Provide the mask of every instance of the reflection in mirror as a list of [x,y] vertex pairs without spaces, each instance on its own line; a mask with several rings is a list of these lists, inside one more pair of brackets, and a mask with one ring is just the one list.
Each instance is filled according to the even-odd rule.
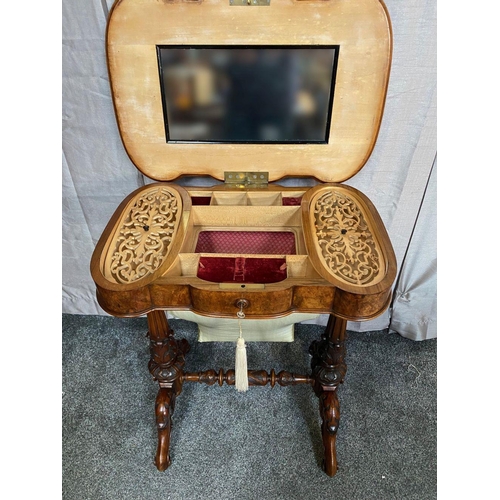
[[168,142],[289,143],[326,143],[329,135],[330,112],[332,105],[338,47],[328,46],[292,47],[185,47],[159,46],[158,51],[166,133]]

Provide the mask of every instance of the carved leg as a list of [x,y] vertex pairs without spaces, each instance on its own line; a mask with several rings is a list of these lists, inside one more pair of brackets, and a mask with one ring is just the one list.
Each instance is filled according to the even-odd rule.
[[346,371],[346,365],[344,361],[345,351],[344,343],[347,321],[331,315],[324,334],[321,336],[321,340],[313,342],[310,348],[312,359],[311,364],[314,381],[313,387],[316,394],[319,398],[320,408],[320,413],[322,420],[322,434],[324,450],[323,467],[327,475],[334,476],[338,469],[336,454],[336,435],[339,423],[340,415],[339,403],[336,391],[339,384],[343,382]]
[[336,453],[336,435],[339,423],[340,415],[339,401],[335,390],[331,391],[324,391],[319,395],[320,413],[322,420],[322,427],[321,427],[324,451],[323,468],[328,476],[334,476],[338,469]]
[[182,389],[182,379],[185,354],[189,351],[189,344],[185,339],[176,340],[168,324],[164,311],[154,311],[147,314],[150,343],[150,352],[151,356],[148,367],[154,379],[159,382],[160,389],[157,396],[155,409],[158,434],[158,445],[155,462],[158,470],[163,471],[170,465],[169,449],[170,445],[170,436],[172,424],[171,418],[174,410],[175,399]]
[[159,471],[163,471],[167,469],[171,462],[169,454],[170,442],[170,438],[172,423],[171,417],[173,412],[174,407],[175,395],[173,389],[164,388],[160,387],[156,400],[155,410],[156,416],[156,422],[158,433],[158,445],[155,460],[155,464]]

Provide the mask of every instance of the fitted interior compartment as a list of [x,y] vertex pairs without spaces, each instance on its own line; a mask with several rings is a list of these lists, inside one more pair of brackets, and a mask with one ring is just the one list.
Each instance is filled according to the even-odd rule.
[[197,277],[206,281],[221,283],[256,283],[263,284],[280,282],[287,278],[287,268],[286,257],[274,257],[270,258],[252,257],[245,257],[241,256],[235,257],[209,255],[211,256],[200,256],[198,263]]
[[269,254],[306,254],[305,245],[302,230],[300,207],[296,206],[250,206],[238,207],[213,205],[209,206],[192,206],[191,217],[192,223],[190,235],[186,240],[182,249],[182,253],[222,253]]
[[191,191],[190,193],[193,206],[204,206],[208,205],[213,206],[296,206],[300,205],[304,191],[222,191],[217,192],[205,191]]
[[204,205],[209,205],[211,204],[212,196],[210,195],[199,195],[197,196],[191,196],[191,201],[193,206]]
[[[291,277],[315,278],[319,277],[309,262],[304,240],[300,205],[282,205],[283,198],[281,192],[201,192],[189,193],[198,200],[191,210],[190,228],[178,258],[165,276],[182,276],[201,279],[209,282],[223,284],[259,284],[276,283]],[[291,191],[289,198],[300,200],[302,192]],[[238,202],[245,203],[241,205],[230,205]],[[210,194],[210,206],[206,203]]]
[[201,230],[198,235],[195,251],[197,253],[230,253],[253,254],[293,255],[296,254],[296,234],[292,231],[256,231],[230,230],[226,231],[222,230]]
[[196,277],[208,281],[219,283],[273,283],[281,281],[287,278],[319,278],[312,266],[307,255],[262,255],[248,254],[244,255],[238,254],[212,254],[186,253],[179,255],[171,269],[166,273],[166,277],[173,276]]
[[240,206],[247,205],[247,196],[246,192],[223,192],[221,193],[213,193],[211,200],[211,205],[234,206]]

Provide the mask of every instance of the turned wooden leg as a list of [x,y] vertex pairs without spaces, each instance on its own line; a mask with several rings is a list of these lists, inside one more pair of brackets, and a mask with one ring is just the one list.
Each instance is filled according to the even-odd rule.
[[322,420],[322,435],[324,451],[323,468],[327,475],[334,476],[338,469],[336,453],[336,438],[340,417],[340,409],[337,394],[337,386],[343,382],[346,371],[346,365],[344,361],[345,351],[344,340],[347,321],[331,315],[321,340],[313,342],[310,348],[312,373],[314,380],[313,388],[319,399],[320,413]]
[[173,333],[168,324],[164,311],[154,311],[147,314],[148,324],[148,331],[150,339],[150,352],[151,356],[148,367],[153,377],[159,384],[160,388],[156,400],[155,410],[158,435],[158,444],[155,463],[159,471],[164,471],[170,464],[170,458],[169,454],[172,419],[176,396],[180,394],[182,388],[184,357],[189,350],[189,344],[185,339],[176,340]]

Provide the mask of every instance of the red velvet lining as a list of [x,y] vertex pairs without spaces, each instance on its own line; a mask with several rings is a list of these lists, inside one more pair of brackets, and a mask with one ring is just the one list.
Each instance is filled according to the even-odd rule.
[[200,257],[197,276],[203,280],[220,283],[257,283],[262,284],[282,281],[287,278],[286,262],[286,258],[270,258],[220,257]]
[[282,200],[282,205],[285,206],[297,206],[301,204],[302,198],[300,197],[283,197]]
[[200,205],[210,205],[211,200],[211,196],[193,196],[192,195],[191,200],[193,206]]
[[[210,205],[211,201],[211,196],[191,196],[192,205]],[[301,204],[302,197],[282,197],[282,206],[297,206]]]
[[199,233],[195,253],[222,253],[288,255],[296,255],[295,236],[293,232],[283,231],[203,231]]

